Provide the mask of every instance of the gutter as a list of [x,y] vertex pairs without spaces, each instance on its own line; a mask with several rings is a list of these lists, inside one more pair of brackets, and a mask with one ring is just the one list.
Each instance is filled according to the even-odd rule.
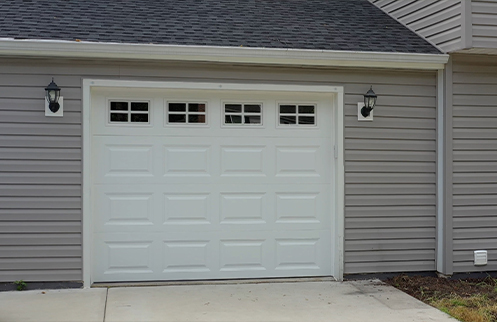
[[408,69],[435,70],[443,69],[449,58],[447,54],[424,54],[402,53],[318,50],[265,48],[207,46],[193,46],[171,45],[104,43],[46,40],[19,40],[2,38],[0,42],[0,57],[36,57],[59,58],[112,59],[126,59],[168,61],[186,61],[255,64],[337,67],[401,68]]

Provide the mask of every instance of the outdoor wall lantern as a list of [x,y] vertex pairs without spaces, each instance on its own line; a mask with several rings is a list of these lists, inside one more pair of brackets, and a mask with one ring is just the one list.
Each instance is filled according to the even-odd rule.
[[63,97],[60,96],[61,88],[55,83],[53,77],[51,82],[45,89],[45,116],[50,117],[63,117]]
[[49,110],[56,114],[60,107],[59,100],[60,96],[60,92],[61,90],[54,81],[53,77],[52,80],[50,84],[45,88],[45,93],[46,99],[49,104]]
[[361,109],[361,113],[364,118],[366,118],[370,115],[372,110],[373,110],[376,103],[377,97],[371,86],[370,90],[364,95],[364,105]]

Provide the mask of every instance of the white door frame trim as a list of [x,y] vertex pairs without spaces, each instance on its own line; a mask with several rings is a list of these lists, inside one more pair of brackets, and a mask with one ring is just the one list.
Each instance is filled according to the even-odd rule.
[[92,87],[106,88],[151,88],[219,90],[232,90],[245,91],[249,90],[260,91],[276,91],[329,93],[333,95],[334,118],[335,122],[334,127],[335,146],[331,149],[334,153],[335,164],[333,194],[330,199],[334,202],[334,217],[332,221],[332,230],[333,238],[332,257],[333,263],[331,275],[338,280],[343,280],[344,260],[344,126],[344,88],[340,86],[314,85],[292,85],[225,83],[173,82],[131,81],[91,79],[83,79],[82,130],[83,181],[82,186],[82,239],[83,265],[82,270],[84,288],[90,288],[92,283],[92,230],[91,177],[91,149],[90,145],[91,137],[91,128],[90,124],[91,112],[91,91]]

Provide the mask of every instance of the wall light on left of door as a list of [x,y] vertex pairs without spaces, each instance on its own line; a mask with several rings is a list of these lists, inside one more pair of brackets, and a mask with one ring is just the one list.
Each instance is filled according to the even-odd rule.
[[51,82],[45,89],[45,116],[57,116],[59,117],[63,116],[63,97],[60,96],[61,89],[54,81],[53,77]]

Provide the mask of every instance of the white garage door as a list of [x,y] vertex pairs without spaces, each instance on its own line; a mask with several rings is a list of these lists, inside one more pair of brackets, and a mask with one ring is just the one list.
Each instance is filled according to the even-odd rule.
[[93,89],[91,119],[91,194],[93,230],[92,282],[284,277],[299,276],[330,276],[332,264],[332,183],[333,177],[332,110],[330,94],[256,91],[245,91]]

